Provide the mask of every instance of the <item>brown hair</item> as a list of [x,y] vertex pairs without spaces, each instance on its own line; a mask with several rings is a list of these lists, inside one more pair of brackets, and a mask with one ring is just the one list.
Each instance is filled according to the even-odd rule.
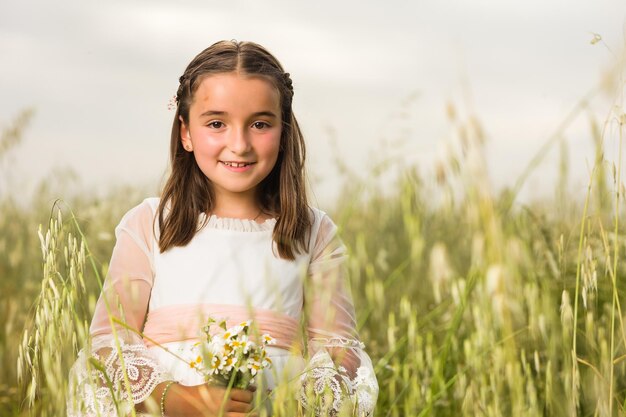
[[311,226],[311,219],[305,189],[305,174],[304,170],[305,152],[304,138],[292,110],[293,89],[290,78],[276,58],[260,45],[252,42],[221,41],[212,45],[197,55],[190,63],[179,80],[180,84],[176,96],[177,106],[171,132],[170,153],[171,173],[163,189],[158,210],[158,218],[160,231],[159,244],[160,251],[164,252],[172,247],[186,245],[206,223],[198,227],[200,213],[210,213],[215,206],[215,196],[211,182],[199,168],[192,153],[184,151],[181,140],[179,115],[189,125],[189,111],[195,93],[202,80],[207,76],[220,73],[237,72],[245,75],[260,76],[270,81],[280,93],[282,127],[279,156],[274,167],[267,177],[259,184],[259,202],[263,211],[278,218],[272,234],[280,258],[295,260],[295,254],[308,249],[308,236]]

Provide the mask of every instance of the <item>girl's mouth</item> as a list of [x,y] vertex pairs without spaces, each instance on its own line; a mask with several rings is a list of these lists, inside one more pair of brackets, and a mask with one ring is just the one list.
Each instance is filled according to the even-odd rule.
[[225,161],[221,161],[223,164],[230,167],[239,168],[245,167],[251,165],[255,163],[253,162],[239,162]]
[[224,161],[220,161],[224,166],[227,170],[234,172],[243,172],[249,170],[254,163],[255,165],[255,162],[244,162]]

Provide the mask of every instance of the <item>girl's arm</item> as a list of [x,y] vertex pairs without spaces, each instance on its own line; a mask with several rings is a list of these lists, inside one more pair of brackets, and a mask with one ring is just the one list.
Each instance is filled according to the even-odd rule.
[[90,329],[90,346],[81,351],[70,373],[70,390],[68,398],[68,416],[118,415],[116,409],[123,410],[119,415],[125,415],[134,405],[146,399],[158,384],[170,378],[154,356],[147,348],[138,332],[143,328],[153,281],[152,254],[152,210],[148,202],[145,201],[126,213],[115,230],[116,241],[105,281],[96,306]]
[[365,345],[360,341],[356,327],[356,318],[349,285],[346,263],[347,255],[346,247],[337,235],[337,228],[325,213],[319,221],[319,226],[313,247],[308,279],[305,289],[305,313],[307,317],[310,361],[308,367],[309,372],[302,377],[303,387],[301,401],[305,407],[311,408],[311,391],[321,395],[326,386],[333,394],[332,404],[324,404],[335,413],[348,406],[362,415],[369,415],[373,414],[378,392],[378,386],[370,358],[365,351]]

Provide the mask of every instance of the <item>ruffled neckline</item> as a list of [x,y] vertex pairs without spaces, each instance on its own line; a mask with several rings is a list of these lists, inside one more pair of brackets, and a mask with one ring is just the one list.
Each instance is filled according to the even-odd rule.
[[[273,230],[276,223],[276,218],[270,218],[260,223],[250,219],[245,219],[222,217],[212,214],[210,214],[204,227],[209,228],[223,230],[228,230],[246,232],[260,232]],[[201,213],[199,219],[200,224],[204,223],[207,216],[205,213]]]

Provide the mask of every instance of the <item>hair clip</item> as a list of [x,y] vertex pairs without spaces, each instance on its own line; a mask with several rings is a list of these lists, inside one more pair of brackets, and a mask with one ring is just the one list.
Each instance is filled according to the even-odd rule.
[[176,95],[173,95],[170,99],[168,103],[168,110],[170,110],[171,111],[176,109],[178,105],[178,99]]

